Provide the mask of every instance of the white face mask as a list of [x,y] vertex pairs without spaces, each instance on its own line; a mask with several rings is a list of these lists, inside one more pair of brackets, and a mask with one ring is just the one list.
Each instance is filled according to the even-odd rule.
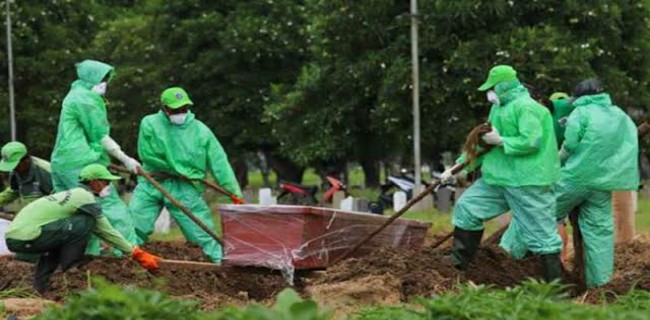
[[500,101],[497,95],[494,90],[491,90],[487,92],[487,100],[491,103],[496,105],[500,105]]
[[182,114],[177,114],[169,115],[170,122],[171,122],[176,125],[181,125],[185,123],[187,115],[187,113],[180,113]]
[[101,82],[101,83],[97,85],[92,88],[92,91],[97,93],[101,95],[103,95],[106,93],[107,87],[107,82]]
[[110,195],[111,193],[111,191],[110,184],[106,186],[99,192],[98,197],[104,198]]

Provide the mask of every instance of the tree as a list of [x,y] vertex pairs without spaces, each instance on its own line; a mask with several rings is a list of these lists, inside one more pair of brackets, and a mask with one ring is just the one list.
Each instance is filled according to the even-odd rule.
[[281,143],[280,149],[295,161],[303,165],[326,164],[336,165],[350,161],[359,161],[366,175],[366,186],[377,186],[379,182],[378,161],[400,153],[401,146],[406,142],[408,123],[408,114],[394,111],[405,104],[398,102],[402,91],[407,90],[402,80],[409,70],[406,58],[397,51],[407,43],[408,18],[401,16],[408,7],[407,3],[387,0],[368,2],[328,1],[307,1],[308,15],[312,18],[309,29],[310,61],[303,69],[295,85],[291,87],[276,87],[276,102],[268,105],[266,111],[267,120],[274,125],[274,134]]
[[[101,11],[99,6],[92,2],[78,2],[12,2],[12,17],[15,82],[15,88],[17,119],[17,138],[25,142],[32,153],[49,158],[54,142],[57,122],[62,100],[69,88],[70,83],[75,79],[74,64],[86,58],[86,49],[98,29],[102,16],[95,14]],[[0,96],[3,105],[8,106],[7,80],[6,73],[0,74],[0,85],[2,89]],[[10,136],[6,125],[0,129],[0,138],[4,141],[10,141]],[[1,69],[7,70],[6,50],[0,53]],[[7,38],[2,37],[3,48]]]
[[[628,107],[646,106],[648,99],[646,90],[637,90],[648,86],[647,25],[648,10],[645,1],[591,1],[587,3],[576,1],[468,1],[431,1],[422,3],[420,19],[421,74],[422,146],[426,158],[435,159],[445,150],[457,150],[472,127],[486,119],[489,107],[483,93],[476,91],[491,67],[497,64],[512,64],[519,72],[520,78],[546,94],[556,91],[570,91],[574,84],[586,77],[597,76],[603,79],[616,102]],[[409,23],[407,2],[386,0],[369,2],[329,1],[306,1],[311,22],[309,28],[311,36],[310,58],[295,85],[276,88],[277,100],[267,107],[267,116],[274,125],[274,133],[282,143],[280,149],[300,163],[307,164],[322,161],[356,160],[360,163],[399,158],[410,159],[410,66],[408,29]]]

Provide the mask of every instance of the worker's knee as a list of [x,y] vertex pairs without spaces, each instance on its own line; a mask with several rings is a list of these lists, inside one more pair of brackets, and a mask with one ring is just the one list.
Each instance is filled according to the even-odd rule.
[[531,235],[525,236],[525,241],[527,246],[531,252],[537,255],[551,254],[560,253],[562,249],[562,240],[560,236],[557,232],[550,234],[543,234]]
[[18,253],[24,253],[31,252],[30,250],[26,250],[28,244],[24,241],[11,239],[6,239],[6,243],[7,247],[11,252]]
[[[464,230],[474,231],[483,230],[483,225],[481,219],[472,213],[472,205],[465,202],[461,198],[454,209],[452,216],[452,224]],[[476,208],[473,209],[476,210]]]

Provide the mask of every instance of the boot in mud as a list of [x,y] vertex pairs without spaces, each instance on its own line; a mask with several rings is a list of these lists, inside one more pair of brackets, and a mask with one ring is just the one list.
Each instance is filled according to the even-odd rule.
[[542,273],[543,277],[546,282],[551,282],[557,280],[562,280],[563,273],[563,269],[559,252],[554,254],[548,254],[540,255],[542,262]]
[[456,269],[465,271],[479,247],[484,230],[476,231],[470,231],[455,227],[454,232],[454,240],[451,254],[449,258]]

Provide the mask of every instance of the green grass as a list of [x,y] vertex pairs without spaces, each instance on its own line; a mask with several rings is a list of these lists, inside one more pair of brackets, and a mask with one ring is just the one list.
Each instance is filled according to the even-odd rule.
[[0,292],[0,300],[6,299],[9,298],[34,298],[38,297],[31,288],[27,287],[15,287],[17,288],[12,288],[1,291]]

